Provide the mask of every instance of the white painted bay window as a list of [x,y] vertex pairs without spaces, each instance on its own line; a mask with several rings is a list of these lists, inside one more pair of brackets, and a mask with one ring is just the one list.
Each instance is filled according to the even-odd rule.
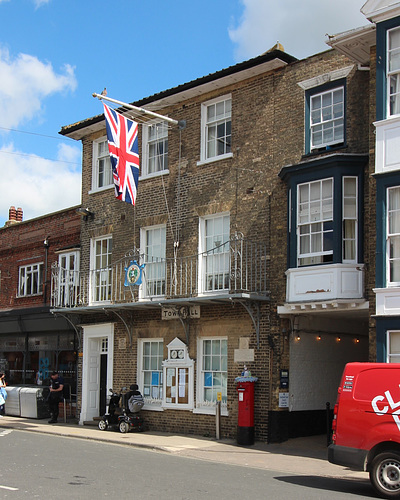
[[357,177],[343,177],[343,205],[342,209],[343,219],[343,262],[357,262],[357,224],[358,190],[358,181]]
[[388,94],[388,115],[391,116],[396,115],[400,113],[400,28],[396,28],[388,31],[387,70]]
[[333,257],[333,178],[305,183],[298,185],[298,208],[297,215],[298,257],[298,265],[300,266],[331,262]]
[[400,286],[400,186],[392,187],[387,190],[387,263],[388,261],[387,270],[387,276],[388,284],[391,285]]
[[387,360],[385,360],[389,363],[400,363],[400,331],[387,331]]

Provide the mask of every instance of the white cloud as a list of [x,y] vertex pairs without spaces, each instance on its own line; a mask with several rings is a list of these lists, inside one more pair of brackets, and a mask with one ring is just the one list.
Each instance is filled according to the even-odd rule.
[[244,12],[238,24],[229,30],[230,39],[237,45],[235,54],[238,61],[257,56],[270,49],[279,41],[283,46],[286,52],[298,58],[302,58],[329,49],[325,42],[327,33],[334,34],[350,29],[369,24],[366,18],[360,13],[360,9],[366,0],[281,0],[277,2],[273,0],[241,0],[244,7]]
[[0,47],[0,113],[3,127],[14,127],[33,118],[42,110],[42,100],[52,94],[69,90],[75,90],[77,83],[74,73],[74,69],[69,65],[65,65],[62,73],[57,74],[50,63],[45,63],[33,56],[25,54],[19,54],[16,58],[11,57],[8,50]]
[[38,156],[17,151],[11,143],[0,149],[0,171],[3,175],[3,180],[0,184],[0,213],[8,217],[9,206],[22,207],[24,214],[24,220],[30,219],[69,207],[80,204],[81,192],[80,148],[62,144],[59,148],[58,161],[47,160]]
[[34,2],[36,9],[50,2],[50,0],[34,0]]

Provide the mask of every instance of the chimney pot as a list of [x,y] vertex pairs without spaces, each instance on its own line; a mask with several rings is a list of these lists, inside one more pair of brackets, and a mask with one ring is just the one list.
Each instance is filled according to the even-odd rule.
[[16,219],[16,211],[15,206],[11,206],[9,209],[9,221],[15,221]]

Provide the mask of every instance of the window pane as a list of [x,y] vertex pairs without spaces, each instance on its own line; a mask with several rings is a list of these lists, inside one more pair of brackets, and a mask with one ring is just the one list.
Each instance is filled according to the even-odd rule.
[[206,153],[206,158],[211,158],[231,152],[231,100],[227,99],[207,106],[206,121],[204,125]]
[[342,87],[310,97],[310,115],[311,137],[311,148],[315,148],[332,144],[336,144],[344,141],[344,123],[343,119],[344,115],[344,88]]

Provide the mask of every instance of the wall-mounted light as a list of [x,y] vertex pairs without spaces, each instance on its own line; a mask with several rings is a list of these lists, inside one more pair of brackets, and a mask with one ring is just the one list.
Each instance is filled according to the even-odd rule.
[[296,342],[297,341],[300,341],[301,339],[300,335],[298,333],[295,337]]
[[49,241],[47,237],[43,242],[44,247],[47,248],[49,247]]
[[355,338],[354,341],[356,344],[360,343],[360,339],[359,338]]
[[87,208],[79,207],[76,211],[78,214],[82,216],[83,220],[87,221],[89,216],[92,220],[94,216],[94,213],[89,210],[89,208]]
[[337,342],[341,342],[341,338],[339,335],[336,339]]
[[316,338],[317,341],[320,341],[321,339],[321,335],[317,335]]

